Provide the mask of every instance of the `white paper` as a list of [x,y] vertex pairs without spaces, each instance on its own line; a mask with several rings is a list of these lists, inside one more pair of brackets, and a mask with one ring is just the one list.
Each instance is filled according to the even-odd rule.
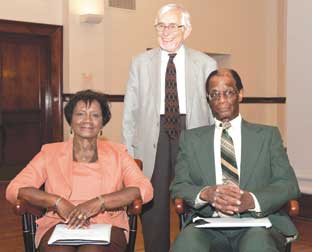
[[93,244],[102,245],[109,244],[110,242],[111,231],[112,225],[110,224],[92,224],[87,228],[72,229],[68,229],[66,224],[57,224],[47,244],[60,245],[74,245]]
[[200,223],[194,227],[201,228],[223,228],[244,227],[252,227],[261,226],[263,227],[270,228],[272,225],[269,219],[267,218],[254,218],[250,217],[242,218],[229,217],[215,218],[206,218],[197,217],[193,218],[193,223],[197,222]]

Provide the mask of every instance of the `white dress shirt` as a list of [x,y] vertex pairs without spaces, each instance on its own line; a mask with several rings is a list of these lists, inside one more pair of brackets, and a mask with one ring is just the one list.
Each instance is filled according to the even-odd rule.
[[[174,62],[176,69],[177,87],[179,102],[179,108],[180,114],[186,114],[186,99],[185,88],[186,90],[185,83],[185,49],[183,45],[178,49],[177,54],[172,61]],[[160,114],[164,115],[165,111],[165,79],[167,66],[169,58],[169,53],[166,51],[162,50],[161,53],[161,79],[160,77],[161,85],[161,89]]]
[[[215,172],[216,176],[216,185],[223,183],[222,177],[221,156],[221,137],[223,128],[222,127],[222,122],[216,119],[215,120],[214,145]],[[242,118],[240,114],[237,117],[230,121],[231,125],[232,126],[228,129],[228,133],[231,137],[233,141],[238,172],[240,178],[241,151],[241,126]],[[201,200],[199,196],[202,190],[206,189],[208,187],[204,187],[197,196],[195,200],[195,207],[198,208],[208,203],[208,202]],[[255,205],[255,209],[249,209],[249,211],[253,211],[260,212],[261,210],[259,203],[257,199],[253,193],[251,194],[254,200]]]

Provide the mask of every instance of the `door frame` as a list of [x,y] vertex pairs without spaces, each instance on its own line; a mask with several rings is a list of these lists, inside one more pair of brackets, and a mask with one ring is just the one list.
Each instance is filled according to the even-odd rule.
[[46,36],[50,44],[50,64],[49,75],[50,75],[48,88],[46,96],[46,113],[47,117],[46,119],[49,123],[49,125],[52,129],[52,137],[51,142],[62,141],[63,139],[63,109],[62,98],[63,82],[62,84],[63,74],[63,27],[58,25],[41,24],[26,22],[6,20],[0,20],[0,32],[29,35]]

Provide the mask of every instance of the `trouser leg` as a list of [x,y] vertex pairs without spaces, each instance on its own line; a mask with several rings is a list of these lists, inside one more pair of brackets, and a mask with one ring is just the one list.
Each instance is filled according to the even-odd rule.
[[285,247],[286,241],[285,237],[281,234],[274,228],[267,229],[262,227],[254,227],[248,229],[241,237],[238,242],[237,251],[242,252],[285,252]]
[[174,242],[172,248],[173,252],[229,252],[233,252],[229,241],[227,237],[223,233],[216,230],[217,229],[199,228],[195,228],[195,224],[191,224],[184,228]]
[[[170,247],[170,198],[169,187],[174,174],[174,169],[178,148],[178,139],[174,140],[170,140],[163,126],[163,118],[161,118],[161,122],[159,138],[157,148],[156,157],[153,175],[151,180],[154,190],[154,197],[151,202],[143,206],[142,217],[142,221],[143,233],[145,252],[168,252]],[[185,117],[182,117],[181,124],[183,130],[185,127]]]
[[153,175],[151,180],[154,190],[154,196],[152,201],[147,204],[143,206],[142,217],[142,222],[145,252],[168,252],[170,244],[169,236],[170,224],[169,217],[170,213],[169,204],[169,173],[170,175],[169,166],[168,166],[170,162],[169,157],[169,151],[170,153],[169,145],[166,141],[166,136],[160,136],[159,138],[155,164]]

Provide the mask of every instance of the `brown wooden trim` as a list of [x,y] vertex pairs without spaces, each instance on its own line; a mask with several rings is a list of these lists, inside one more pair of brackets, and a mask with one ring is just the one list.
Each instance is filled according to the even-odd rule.
[[[108,98],[109,101],[112,102],[123,102],[124,100],[124,95],[113,95],[107,94]],[[64,93],[63,92],[62,97],[63,102],[65,102],[69,101],[70,97],[74,95],[73,93]]]
[[60,27],[56,27],[55,32],[51,34],[50,38],[52,51],[51,52],[51,66],[52,70],[51,77],[51,83],[52,91],[51,89],[52,105],[52,114],[55,115],[59,115],[58,119],[57,117],[53,116],[54,123],[53,132],[53,138],[59,141],[63,140],[63,111],[62,96],[63,84],[62,80],[63,72],[63,27],[59,26]]
[[52,130],[52,137],[53,141],[62,141],[63,137],[63,120],[62,97],[63,83],[62,85],[63,53],[63,27],[58,25],[42,24],[26,22],[17,21],[5,20],[0,19],[0,32],[15,34],[19,34],[45,36],[49,41],[51,46],[50,59],[51,68],[50,77],[50,85],[46,85],[51,88],[47,93],[46,101],[48,109],[48,117],[50,122],[50,126]]
[[0,32],[14,33],[21,34],[34,34],[46,36],[51,36],[56,32],[54,31],[58,29],[63,27],[58,25],[43,24],[27,22],[17,21],[8,20],[0,19],[1,23]]
[[243,99],[242,103],[249,104],[247,103],[256,104],[285,104],[286,102],[286,97],[243,97]]
[[[247,104],[285,104],[286,102],[286,98],[284,97],[244,97],[242,103]],[[112,95],[108,94],[108,98],[110,102],[123,102],[124,100],[124,95]],[[63,93],[62,97],[64,102],[68,101],[73,94],[71,93]]]

